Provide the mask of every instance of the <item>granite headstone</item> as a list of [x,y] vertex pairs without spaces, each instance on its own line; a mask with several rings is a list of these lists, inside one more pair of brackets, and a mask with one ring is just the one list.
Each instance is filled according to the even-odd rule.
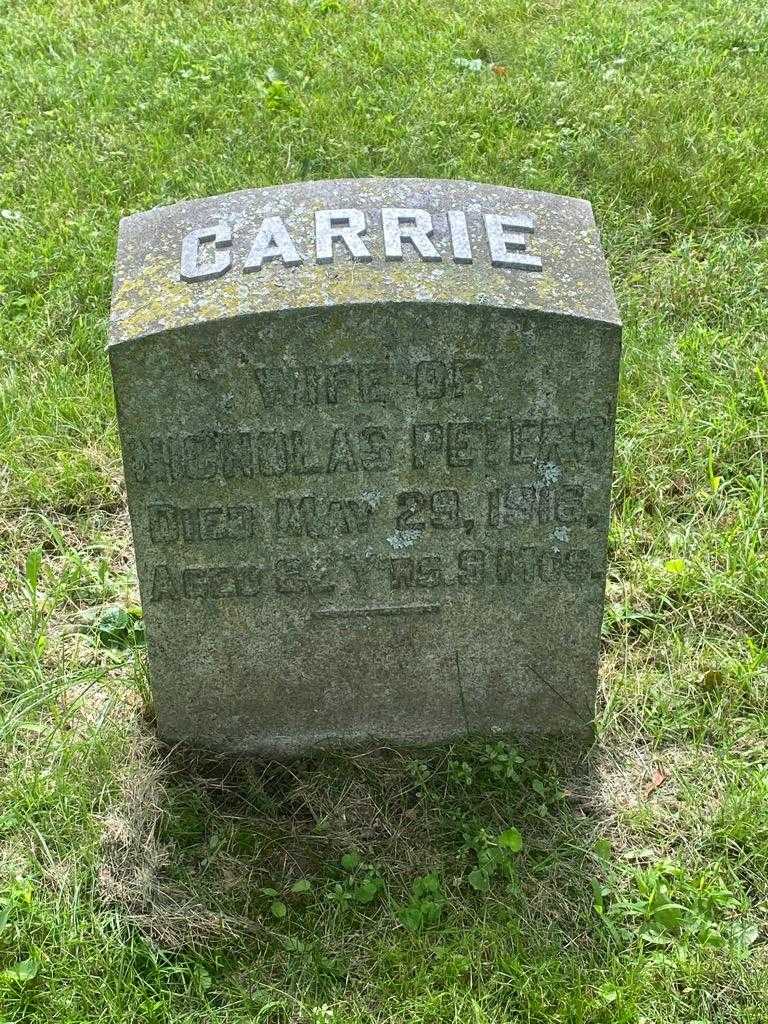
[[121,221],[109,347],[159,732],[164,739],[225,751],[281,756],[329,746],[430,743],[470,734],[584,733],[593,717],[604,581],[620,339],[619,319],[590,205],[586,201],[462,181],[373,179],[301,183],[239,192],[138,213]]

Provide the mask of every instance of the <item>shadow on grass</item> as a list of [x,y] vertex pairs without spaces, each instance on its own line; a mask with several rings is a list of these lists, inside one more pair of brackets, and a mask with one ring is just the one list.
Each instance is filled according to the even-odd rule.
[[607,957],[611,940],[596,918],[591,880],[601,872],[596,850],[603,822],[592,763],[583,748],[520,749],[505,742],[471,742],[417,751],[380,750],[353,755],[328,755],[286,764],[210,757],[179,748],[161,754],[149,739],[137,747],[133,794],[129,783],[117,817],[137,801],[156,810],[134,830],[131,855],[119,841],[107,844],[106,882],[129,881],[116,901],[150,941],[165,950],[223,958],[240,972],[247,969],[249,991],[276,990],[300,1001],[328,999],[342,991],[370,1004],[398,996],[407,1003],[421,991],[478,993],[511,1009],[511,984],[540,987],[544,1007],[567,978],[569,986]]

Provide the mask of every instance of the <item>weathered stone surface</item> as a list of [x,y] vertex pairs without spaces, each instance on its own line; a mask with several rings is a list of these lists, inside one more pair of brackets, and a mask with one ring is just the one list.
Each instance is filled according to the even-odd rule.
[[121,223],[109,346],[160,733],[165,738],[228,751],[285,754],[331,745],[432,742],[466,734],[580,732],[592,718],[603,597],[620,326],[590,206],[584,201],[466,182],[374,179],[309,183],[241,192],[135,214]]

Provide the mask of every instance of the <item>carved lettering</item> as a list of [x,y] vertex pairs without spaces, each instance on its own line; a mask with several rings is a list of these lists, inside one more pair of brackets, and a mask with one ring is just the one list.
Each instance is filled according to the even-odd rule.
[[[241,264],[242,273],[260,272],[266,263],[285,268],[297,267],[305,261],[293,238],[305,238],[313,228],[315,259],[319,265],[331,264],[342,255],[356,263],[370,264],[375,258],[367,243],[369,225],[381,225],[380,238],[372,237],[369,242],[386,261],[403,261],[405,244],[417,258],[429,264],[444,259],[434,240],[436,217],[448,247],[445,256],[460,266],[471,267],[475,260],[467,212],[460,210],[436,213],[420,208],[385,207],[369,212],[355,208],[316,210],[313,225],[304,210],[283,216],[274,214],[263,217],[249,244],[235,237],[235,228],[226,222],[193,229],[182,237],[179,276],[182,281],[194,284],[214,280],[232,270],[234,251],[246,252]],[[526,251],[535,229],[534,217],[526,211],[482,214],[486,246],[483,255],[494,268],[517,271],[541,271],[542,257]],[[473,211],[471,216],[479,221],[481,216]],[[201,260],[201,254],[214,257]]]
[[431,240],[434,228],[431,215],[425,210],[409,208],[385,208],[381,210],[385,260],[401,261],[403,257],[403,242],[409,242],[423,261],[439,262],[442,258]]
[[463,211],[453,210],[448,212],[447,216],[454,262],[461,264],[469,264],[473,263],[473,257],[466,216]]
[[585,501],[584,488],[580,485],[549,486],[548,485],[511,485],[503,490],[493,489],[488,494],[488,525],[496,529],[553,523],[560,525],[574,525],[585,521]]
[[413,588],[422,588],[433,589],[445,585],[442,558],[434,555],[421,557],[401,557],[391,558],[389,562],[391,589],[395,590]]
[[[211,280],[220,277],[229,270],[232,264],[232,229],[227,223],[223,222],[215,226],[193,230],[186,234],[182,240],[180,274],[181,280],[187,282],[199,282]],[[199,263],[200,247],[208,243],[214,243],[214,259]]]
[[564,551],[531,547],[523,547],[518,549],[498,549],[496,559],[496,571],[498,583],[505,585],[543,583],[582,582],[589,578],[589,552],[582,549]]
[[281,260],[284,265],[289,267],[298,265],[303,261],[281,217],[274,216],[264,218],[243,266],[244,273],[259,271],[264,263],[273,260]]
[[307,537],[320,538],[367,534],[370,530],[375,511],[368,502],[351,499],[320,499],[310,495],[297,498],[288,496],[276,498],[275,532],[278,536]]
[[346,429],[340,428],[334,431],[327,466],[327,473],[335,473],[340,470],[348,472],[358,470],[359,464],[350,434]]
[[507,588],[573,584],[583,584],[599,577],[586,549],[565,550],[527,545],[516,548],[499,548],[494,551],[477,548],[461,548],[452,555],[432,554],[381,556],[346,556],[330,548],[321,557],[280,556],[271,565],[245,563],[202,565],[180,568],[163,563],[151,568],[151,602],[164,602],[185,599],[212,599],[219,600],[258,597],[268,592],[286,599],[335,593],[341,585],[355,593],[368,593],[382,584],[389,591],[418,590],[446,591],[456,588]]
[[335,589],[335,584],[329,579],[329,566],[321,562],[310,564],[300,558],[288,557],[277,560],[275,567],[275,588],[278,593],[291,594],[325,594],[332,593]]
[[387,404],[390,400],[390,369],[387,363],[372,363],[315,365],[289,368],[281,367],[257,366],[254,372],[260,398],[265,410],[292,409],[328,405],[348,406],[378,404]]
[[154,567],[151,600],[157,602],[187,598],[217,599],[253,597],[260,593],[263,587],[264,575],[263,567],[256,565],[231,565],[190,567],[178,570],[162,564]]
[[179,590],[178,583],[173,573],[166,565],[161,564],[155,566],[153,571],[151,597],[153,602],[157,602],[170,599],[174,600],[178,598],[179,594]]
[[540,257],[526,252],[528,236],[533,233],[534,227],[533,218],[528,214],[520,212],[513,215],[495,214],[485,214],[484,219],[492,266],[537,271],[542,269],[542,261]]
[[[396,440],[385,425],[371,424],[355,428],[327,425],[320,428],[200,431],[194,434],[129,438],[126,444],[126,473],[140,484],[247,479],[258,476],[271,477],[387,471],[394,467]],[[414,423],[408,430],[412,469],[497,469],[503,466],[537,469],[549,483],[555,483],[564,468],[605,457],[610,439],[610,429],[604,416],[571,419],[429,420]],[[369,376],[357,376],[354,387],[378,402],[386,378],[372,364]],[[434,387],[443,378],[443,370],[422,370],[423,387]],[[260,381],[273,409],[285,399],[285,392],[271,391],[265,377]]]
[[438,423],[417,423],[412,427],[412,463],[414,469],[421,469],[435,464],[442,455],[444,448],[444,431],[442,425]]
[[479,372],[483,361],[475,358],[447,362],[440,360],[423,360],[416,365],[415,380],[415,391],[418,398],[423,399],[461,398],[465,397],[468,386],[477,382],[479,378]]
[[398,513],[395,520],[397,530],[414,530],[423,531],[428,527],[439,530],[460,528],[463,524],[460,515],[460,500],[458,492],[452,488],[429,493],[417,491],[401,492],[396,497]]
[[338,209],[334,210],[320,210],[315,215],[316,257],[318,263],[331,263],[334,258],[334,245],[336,241],[342,242],[351,258],[358,262],[371,262],[372,256],[360,237],[367,232],[365,213],[358,209]]
[[254,509],[245,506],[197,507],[185,508],[169,504],[150,504],[148,508],[150,538],[154,544],[161,546],[180,541],[212,541],[221,542],[250,539],[254,534]]

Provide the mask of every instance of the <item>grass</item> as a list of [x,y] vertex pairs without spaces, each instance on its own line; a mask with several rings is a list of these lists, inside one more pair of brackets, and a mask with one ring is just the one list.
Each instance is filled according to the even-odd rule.
[[[768,592],[766,494],[768,438],[768,166],[766,162],[768,19],[759,0],[605,0],[388,1],[344,0],[146,2],[142,0],[5,0],[0,21],[0,689],[0,1019],[9,1022],[301,1022],[335,1024],[525,1021],[534,1024],[763,1024],[768,983]],[[229,764],[169,756],[152,740],[150,695],[132,609],[136,601],[108,370],[103,351],[117,222],[121,215],[160,203],[290,180],[373,174],[464,177],[588,197],[596,209],[626,325],[597,745],[586,762],[484,743],[404,755],[391,751],[284,765]]]

